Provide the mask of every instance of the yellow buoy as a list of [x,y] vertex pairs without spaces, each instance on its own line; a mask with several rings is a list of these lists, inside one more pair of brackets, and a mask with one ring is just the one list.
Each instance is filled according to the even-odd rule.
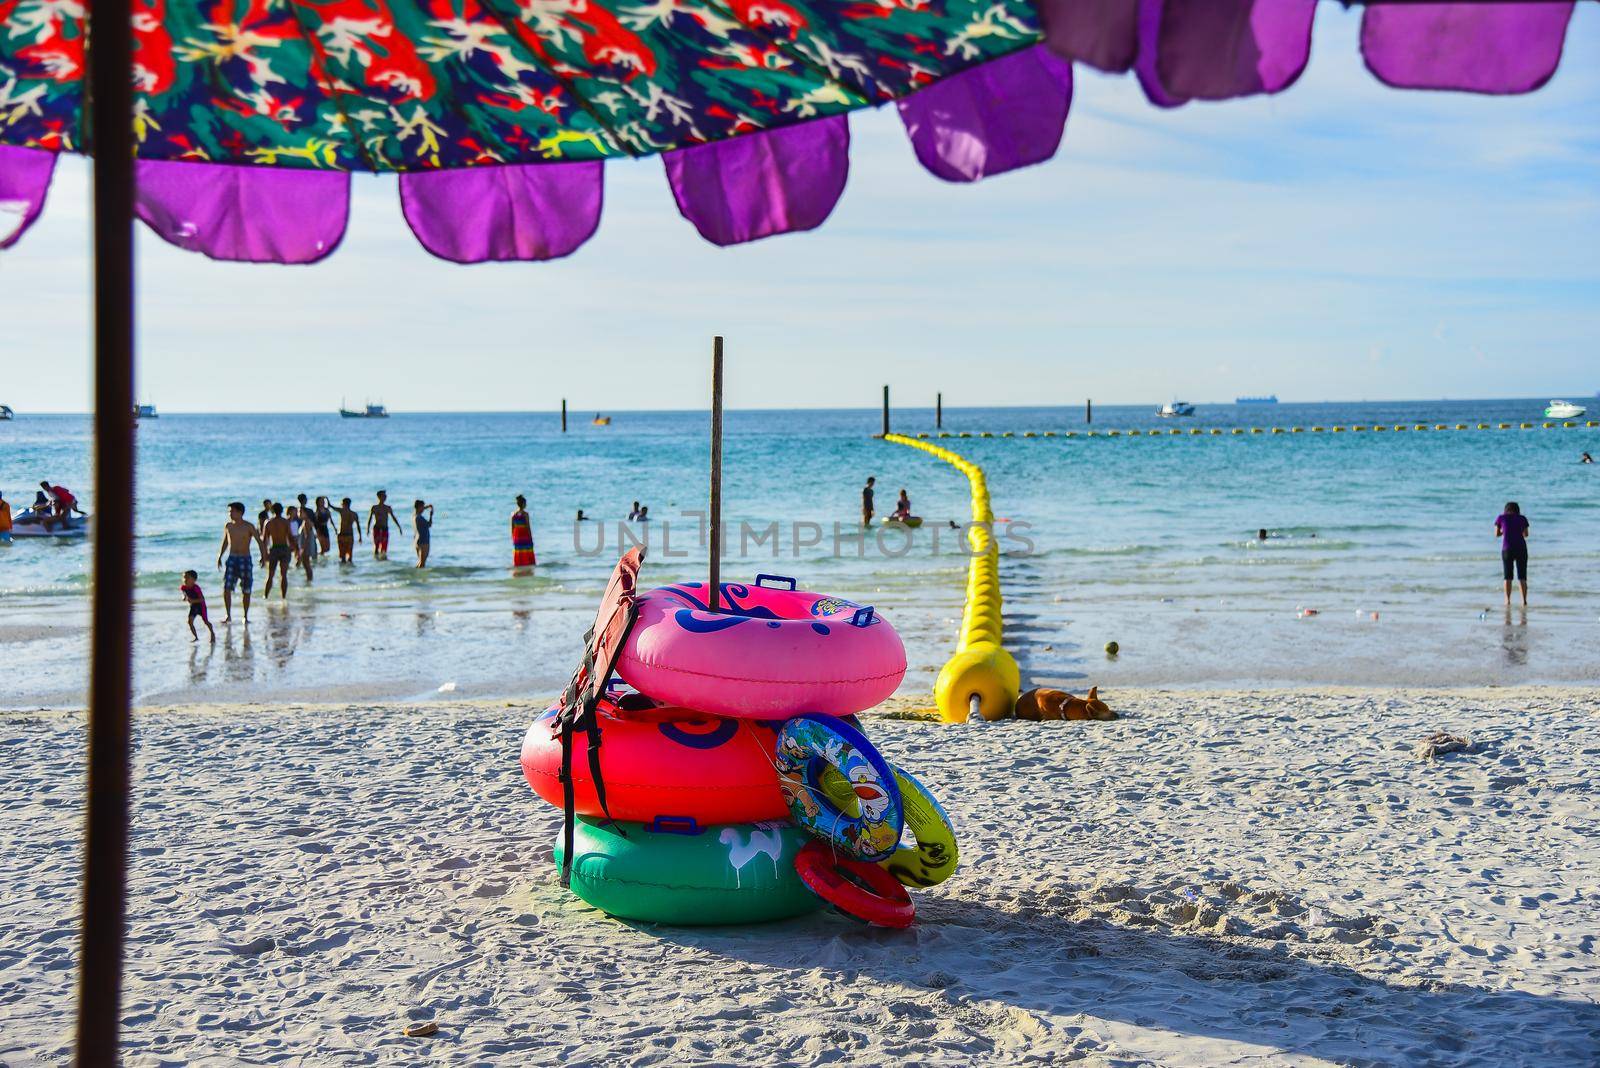
[[943,721],[955,723],[966,722],[974,709],[986,720],[1004,719],[1013,712],[1020,689],[1020,673],[1014,658],[995,642],[977,642],[958,652],[941,669],[935,685],[935,698]]

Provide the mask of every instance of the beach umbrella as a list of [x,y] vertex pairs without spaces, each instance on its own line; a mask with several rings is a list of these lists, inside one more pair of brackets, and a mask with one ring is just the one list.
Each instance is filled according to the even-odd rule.
[[[96,495],[86,866],[77,1050],[84,1064],[115,1060],[127,831],[132,578],[134,217],[170,243],[222,260],[308,264],[334,252],[345,229],[351,172],[398,172],[400,212],[429,253],[458,262],[555,259],[574,252],[598,227],[606,159],[660,155],[680,213],[712,243],[730,245],[821,225],[839,198],[848,172],[848,112],[873,105],[897,107],[917,159],[939,179],[966,183],[1046,160],[1058,150],[1071,101],[1073,64],[1135,75],[1151,103],[1161,108],[1287,90],[1306,66],[1318,0],[0,0],[0,220],[0,249],[20,239],[39,214],[60,152],[93,154]],[[1368,2],[1362,16],[1361,51],[1371,73],[1393,87],[1501,94],[1534,91],[1556,70],[1574,2]]]

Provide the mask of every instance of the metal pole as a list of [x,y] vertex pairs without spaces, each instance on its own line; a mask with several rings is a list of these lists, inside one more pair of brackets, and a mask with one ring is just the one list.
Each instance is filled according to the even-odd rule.
[[712,612],[719,611],[721,535],[721,489],[723,421],[723,338],[715,335],[713,347],[711,431],[709,564],[709,607]]
[[94,485],[95,503],[84,874],[75,1062],[84,1067],[116,1064],[125,919],[126,866],[130,801],[130,721],[135,489],[134,288],[132,86],[131,6],[129,0],[94,0],[90,41],[89,146],[93,154],[94,350],[95,396]]
[[561,404],[561,432],[567,433],[567,401],[563,397]]
[[1086,400],[1086,424],[1092,424],[1092,399],[1090,400]]
[[942,429],[942,392],[936,393],[936,429]]
[[883,391],[882,420],[882,436],[886,437],[890,434],[889,397],[889,386],[884,384]]

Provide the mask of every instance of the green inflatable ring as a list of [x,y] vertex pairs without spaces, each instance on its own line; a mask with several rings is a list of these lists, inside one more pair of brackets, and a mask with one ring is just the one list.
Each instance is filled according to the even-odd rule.
[[[815,911],[823,903],[808,890],[795,871],[794,857],[812,836],[798,828],[779,822],[707,826],[627,823],[609,824],[581,816],[576,823],[570,888],[585,902],[611,915],[625,919],[680,925],[742,924],[783,919]],[[557,868],[562,862],[562,844],[558,835],[555,857]]]

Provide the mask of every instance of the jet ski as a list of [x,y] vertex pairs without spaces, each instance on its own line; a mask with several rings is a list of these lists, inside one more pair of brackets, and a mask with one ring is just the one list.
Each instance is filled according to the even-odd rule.
[[11,533],[14,539],[29,538],[41,538],[72,539],[85,537],[89,532],[89,516],[75,515],[62,522],[55,522],[47,530],[43,518],[30,510],[15,517]]

